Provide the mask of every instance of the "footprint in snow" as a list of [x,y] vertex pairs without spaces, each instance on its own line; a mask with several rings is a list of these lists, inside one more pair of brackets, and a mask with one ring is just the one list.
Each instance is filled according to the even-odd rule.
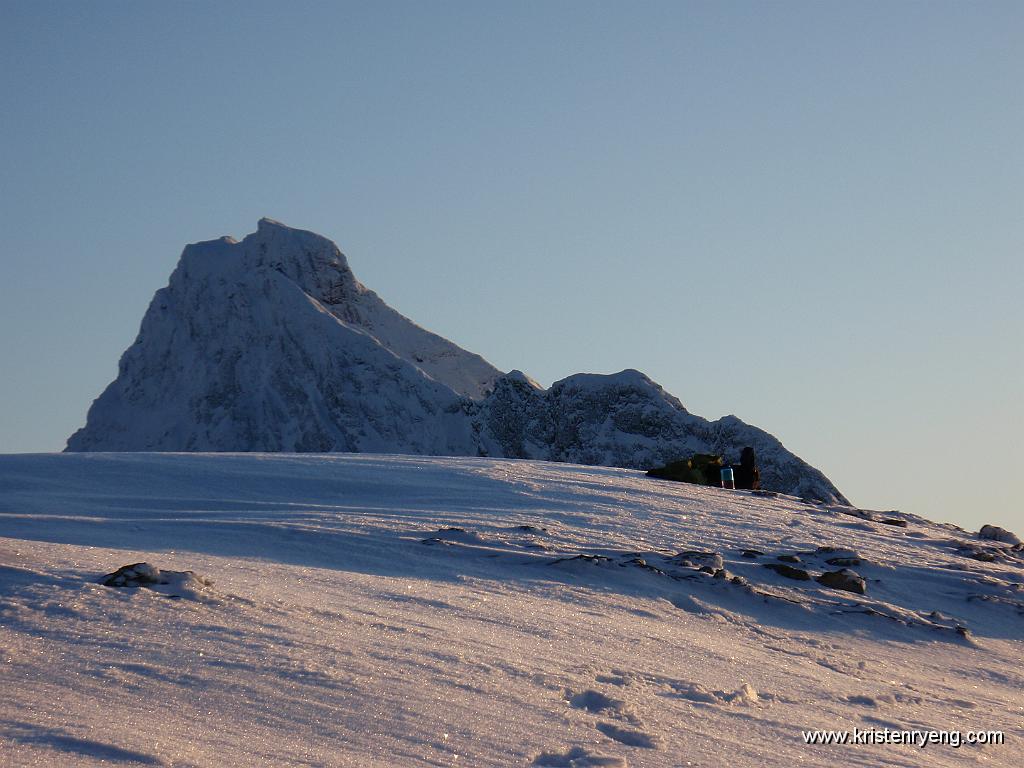
[[614,715],[635,722],[636,718],[634,712],[624,701],[612,698],[596,690],[586,690],[575,695],[569,694],[568,703],[574,708],[584,710],[591,713],[601,713]]
[[605,722],[600,722],[595,726],[600,732],[612,739],[628,746],[652,749],[658,749],[663,741],[660,736],[640,730],[621,727],[613,723]]
[[675,696],[696,703],[721,705],[725,704],[747,706],[756,705],[761,699],[761,695],[748,683],[744,683],[736,690],[731,692],[721,691],[710,691],[699,685],[676,682],[670,684]]
[[535,768],[628,768],[627,762],[624,758],[607,756],[579,747],[573,747],[564,753],[546,752],[539,755],[535,758],[532,764]]
[[610,675],[599,675],[595,678],[598,683],[608,684],[623,687],[632,685],[633,680],[632,675],[625,671],[617,669],[612,669]]

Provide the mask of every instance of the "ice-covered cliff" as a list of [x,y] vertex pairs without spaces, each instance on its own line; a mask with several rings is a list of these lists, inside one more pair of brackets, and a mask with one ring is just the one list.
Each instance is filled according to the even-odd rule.
[[573,375],[545,390],[518,370],[504,376],[484,359],[414,324],[357,281],[341,251],[328,239],[263,218],[256,232],[238,242],[228,237],[187,246],[166,288],[156,292],[134,344],[122,356],[117,377],[91,406],[86,425],[69,438],[67,451],[335,451],[512,457],[639,468],[669,461],[694,452],[719,452],[735,462],[743,445],[754,445],[761,460],[764,487],[830,501],[846,501],[826,477],[785,449],[774,437],[731,416],[711,422],[689,413],[678,400],[638,371]]

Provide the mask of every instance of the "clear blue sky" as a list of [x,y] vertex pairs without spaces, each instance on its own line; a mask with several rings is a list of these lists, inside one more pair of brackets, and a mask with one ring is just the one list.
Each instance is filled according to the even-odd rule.
[[1024,453],[1022,290],[1024,286],[1024,4],[1017,2],[557,2],[259,3],[0,1],[0,322],[0,452],[59,451],[115,370],[154,291],[165,284],[185,242],[250,233],[261,215],[322,233],[338,242],[359,278],[402,312],[506,369],[521,368],[546,385],[573,372],[639,368],[707,418],[733,413],[772,432],[863,506],[908,511],[974,528],[986,521],[1024,530],[1024,503],[1016,486]]

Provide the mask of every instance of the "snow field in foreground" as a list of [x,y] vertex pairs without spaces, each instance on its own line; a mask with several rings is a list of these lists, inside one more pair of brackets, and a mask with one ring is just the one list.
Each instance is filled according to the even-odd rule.
[[[848,509],[656,481],[634,471],[516,461],[353,455],[66,454],[0,458],[0,765],[331,766],[758,766],[781,761],[806,765],[1011,765],[1024,714],[1022,561],[1011,547],[907,515],[905,528],[872,521]],[[805,746],[801,730],[878,729],[1003,730],[1005,746]],[[189,587],[180,599],[146,589],[112,589],[95,583],[101,575],[142,560],[167,571],[193,571],[213,584]],[[866,595],[830,589],[814,581],[834,554],[857,557]],[[812,578],[798,582],[764,566],[781,555]],[[966,545],[993,552],[991,563],[974,559]]]

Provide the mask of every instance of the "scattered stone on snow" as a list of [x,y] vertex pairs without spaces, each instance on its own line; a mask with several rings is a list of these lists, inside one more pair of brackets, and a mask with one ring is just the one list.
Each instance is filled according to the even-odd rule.
[[742,557],[746,558],[755,559],[764,555],[765,553],[755,549],[744,549],[742,552]]
[[840,569],[842,570],[824,572],[816,578],[817,582],[825,586],[830,588],[852,592],[859,594],[866,594],[866,583],[865,579],[855,572],[847,568]]
[[982,526],[978,534],[979,538],[1006,543],[1013,545],[1022,545],[1021,539],[1013,533],[1003,528],[996,526],[987,524]]
[[957,547],[958,554],[981,562],[994,562],[997,558],[996,552],[989,548],[971,544],[963,544]]
[[100,585],[116,588],[146,588],[173,598],[189,597],[194,599],[209,593],[208,588],[212,586],[212,581],[197,575],[192,571],[163,571],[148,563],[142,562],[120,567],[114,572],[103,576],[99,580]]
[[818,546],[814,552],[801,553],[809,556],[818,557],[824,557],[824,562],[829,565],[842,567],[857,566],[862,564],[863,558],[856,552],[850,549],[842,548],[831,546]]
[[141,562],[121,567],[114,572],[101,577],[99,582],[102,586],[136,588],[161,583],[161,572],[149,563]]
[[547,533],[548,529],[545,527],[539,527],[531,525],[525,524],[519,525],[514,529],[521,531],[532,533]]
[[548,565],[554,565],[564,563],[579,562],[583,562],[597,565],[611,562],[611,558],[601,555],[581,554],[575,556],[560,558],[554,560],[548,563]]
[[825,561],[827,565],[845,567],[862,565],[863,560],[857,557],[832,557],[834,558],[829,558]]
[[869,511],[852,507],[850,508],[845,508],[837,510],[841,513],[846,515],[865,520],[874,521],[876,517]]
[[793,563],[800,563],[801,561],[800,557],[796,555],[786,554],[782,554],[784,555],[779,555],[776,559],[782,562]]
[[425,544],[451,543],[475,545],[485,544],[486,542],[483,537],[474,532],[468,531],[464,528],[455,526],[446,526],[440,528],[430,536],[421,542]]
[[630,565],[657,573],[657,574],[664,575],[664,571],[656,567],[651,565],[642,557],[636,556],[619,563],[620,567],[626,567]]
[[670,559],[670,563],[683,567],[698,568],[702,570],[706,567],[710,569],[709,573],[713,573],[718,570],[724,567],[724,561],[721,555],[715,552],[684,551],[679,553]]
[[763,566],[787,578],[803,581],[809,581],[811,577],[808,571],[791,566],[784,563],[764,563]]

